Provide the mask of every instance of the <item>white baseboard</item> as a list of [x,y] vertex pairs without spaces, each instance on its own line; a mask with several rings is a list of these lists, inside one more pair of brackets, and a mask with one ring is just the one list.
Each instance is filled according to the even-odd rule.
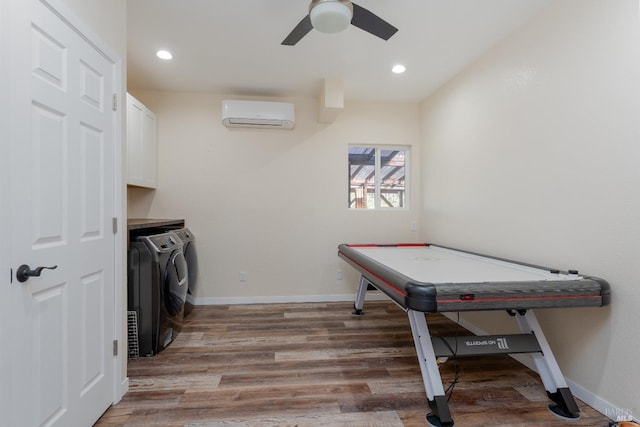
[[633,421],[639,424],[640,420],[636,415],[634,418],[633,409],[631,408],[622,408],[612,404],[576,383],[566,378],[566,380],[573,394],[579,399],[605,416],[614,421]]
[[121,383],[121,396],[123,396],[128,392],[129,388],[129,377],[125,377]]
[[[573,395],[580,400],[613,421],[638,421],[633,415],[631,408],[621,408],[614,405],[587,389],[565,377],[565,379]],[[525,354],[515,354],[510,356],[527,367],[536,372],[537,370],[532,358]],[[460,319],[459,324],[466,329],[476,335],[490,335],[489,333],[479,328],[470,322]],[[447,317],[455,322],[458,318],[452,313],[442,313]]]
[[[303,303],[326,302],[352,302],[356,299],[354,294],[338,294],[336,295],[304,295],[282,296],[268,296],[246,297],[214,297],[192,298],[190,302],[195,305],[228,305],[251,304],[288,303]],[[383,294],[377,291],[369,291],[365,299],[371,301],[378,300],[387,300],[388,298]],[[187,296],[189,301],[191,296]]]

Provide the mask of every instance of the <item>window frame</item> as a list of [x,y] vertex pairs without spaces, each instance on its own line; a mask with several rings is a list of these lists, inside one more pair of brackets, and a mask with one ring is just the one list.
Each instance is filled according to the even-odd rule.
[[[348,192],[347,193],[347,207],[349,211],[404,211],[409,210],[410,202],[410,178],[411,146],[407,145],[354,143],[348,144],[347,151]],[[350,151],[352,148],[369,149],[374,149],[374,207],[359,208],[351,205],[351,194],[352,190],[351,183],[351,164],[349,160]],[[381,194],[381,153],[386,150],[395,151],[404,151],[405,158],[404,161],[404,183],[403,206],[395,207],[383,206]]]

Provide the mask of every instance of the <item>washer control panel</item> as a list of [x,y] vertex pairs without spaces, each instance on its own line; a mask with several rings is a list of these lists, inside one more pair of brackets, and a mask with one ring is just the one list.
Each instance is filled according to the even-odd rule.
[[166,252],[171,251],[182,248],[182,242],[178,236],[173,232],[169,232],[161,234],[150,236],[144,236],[140,238],[145,241],[149,245],[157,252]]

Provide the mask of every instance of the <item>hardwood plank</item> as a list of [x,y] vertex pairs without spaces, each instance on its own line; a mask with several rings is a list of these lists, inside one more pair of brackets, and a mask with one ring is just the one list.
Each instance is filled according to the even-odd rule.
[[221,379],[221,375],[213,375],[206,373],[190,374],[178,376],[174,373],[166,375],[158,375],[130,378],[130,390],[133,392],[138,392],[181,389],[196,390],[212,390],[217,389]]
[[306,350],[296,351],[283,351],[274,353],[276,361],[294,361],[307,360],[311,361],[320,360],[330,360],[334,361],[346,358],[348,359],[361,358],[375,358],[381,356],[386,358],[400,356],[405,356],[413,351],[413,348],[391,347],[379,347],[374,349],[360,348],[330,349],[311,351]]
[[326,427],[344,426],[345,427],[402,427],[403,424],[395,411],[388,412],[374,412],[362,414],[351,413],[314,415],[287,417],[275,417],[266,419],[252,420],[228,420],[216,422],[187,424],[188,427],[226,427],[230,426],[237,427],[294,427],[303,426]]
[[187,391],[180,399],[180,405],[188,407],[215,400],[217,406],[235,406],[239,401],[242,405],[248,401],[255,403],[260,402],[269,402],[291,400],[303,401],[319,397],[332,400],[359,394],[366,395],[370,393],[366,383],[355,383],[351,381],[344,381],[340,382],[328,382],[323,384],[303,385],[299,384],[283,385],[278,384],[247,387],[238,386],[222,387],[215,391]]

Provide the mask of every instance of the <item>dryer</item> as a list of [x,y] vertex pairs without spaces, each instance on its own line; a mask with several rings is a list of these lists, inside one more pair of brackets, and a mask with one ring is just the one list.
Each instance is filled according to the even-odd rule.
[[194,298],[197,285],[198,267],[198,262],[195,241],[195,236],[188,228],[184,227],[184,228],[173,230],[183,243],[183,253],[187,264],[188,272],[188,295],[191,295],[191,298],[187,297],[184,312],[185,316],[189,314],[193,308],[193,303],[188,300]]
[[151,253],[145,244],[139,241],[132,241],[129,246],[128,255],[128,310],[136,312],[137,333],[135,337],[130,336],[129,339],[137,339],[138,354],[142,356],[152,356],[156,350],[153,341],[154,332],[157,328],[159,300],[159,288],[152,285]]
[[129,258],[129,310],[137,311],[139,348],[141,355],[149,356],[163,350],[176,338],[182,327],[184,312],[184,305],[188,288],[188,278],[187,265],[184,257],[182,240],[173,232],[137,237],[131,243]]

